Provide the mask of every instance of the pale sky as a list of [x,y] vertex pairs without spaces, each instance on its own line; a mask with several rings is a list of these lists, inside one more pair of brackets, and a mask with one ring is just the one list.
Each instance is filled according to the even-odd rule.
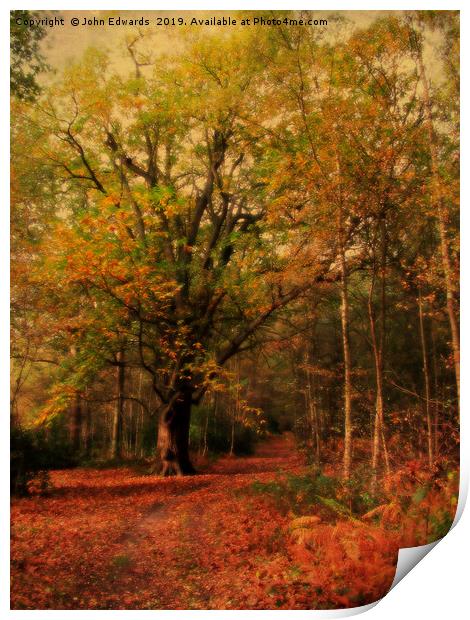
[[[152,25],[141,28],[144,33],[155,32],[153,52],[175,49],[179,26],[153,26],[157,17],[175,18],[182,17],[188,21],[191,17],[204,18],[228,16],[236,17],[239,23],[240,17],[250,17],[250,11],[216,11],[97,11],[60,11],[54,13],[59,17],[64,17],[65,25],[49,28],[42,45],[43,52],[49,65],[59,72],[69,64],[80,59],[88,47],[92,46],[112,51],[111,58],[116,66],[131,66],[129,57],[122,43],[126,36],[137,31],[134,26],[100,26],[86,25],[72,26],[70,21],[74,16],[81,23],[84,17],[91,18],[104,18],[106,23],[109,16],[131,19],[148,18]],[[402,14],[404,11],[361,11],[312,11],[314,19],[327,19],[332,15],[341,15],[361,27],[368,27],[377,17],[389,14]],[[431,78],[437,82],[440,78],[440,64],[433,52],[433,46],[437,42],[430,39],[425,47],[425,56]],[[38,79],[47,81],[51,78],[50,74],[44,74]],[[45,16],[51,16],[51,11],[37,11]],[[204,26],[192,26],[196,28],[208,28]],[[211,26],[211,31],[218,26]]]
[[[77,17],[81,22],[84,16],[91,18],[96,17],[105,19],[111,15],[115,17],[120,16],[127,19],[144,17],[150,19],[152,24],[157,16],[168,17],[183,17],[187,19],[192,17],[205,18],[227,16],[235,16],[235,11],[100,11],[61,11],[56,14],[65,18],[66,25],[57,27],[51,28],[45,41],[44,50],[48,63],[54,68],[59,70],[63,68],[69,63],[80,58],[88,47],[93,46],[101,48],[115,49],[128,33],[135,32],[135,27],[111,26],[79,26],[75,27],[70,24],[71,17]],[[380,14],[392,13],[392,11],[334,11],[341,14],[361,26],[367,26]],[[178,26],[158,26],[156,41],[161,41],[161,50],[168,47],[169,33],[176,34]],[[317,19],[327,19],[331,13],[330,11],[313,11],[313,17]],[[152,31],[152,26],[143,27],[144,32]],[[245,11],[246,17],[250,17],[250,11]],[[51,13],[43,11],[45,15]]]

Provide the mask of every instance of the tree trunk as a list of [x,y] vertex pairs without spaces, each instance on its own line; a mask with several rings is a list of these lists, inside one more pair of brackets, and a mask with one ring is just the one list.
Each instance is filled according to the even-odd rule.
[[144,409],[141,403],[142,401],[142,376],[143,374],[142,369],[139,369],[138,380],[138,391],[137,393],[139,401],[138,406],[139,407],[138,412],[137,424],[136,435],[136,456],[142,458],[143,456],[143,442],[144,420]]
[[342,336],[344,367],[344,445],[343,468],[343,479],[348,480],[350,476],[352,452],[352,427],[351,406],[352,396],[351,373],[351,360],[349,338],[349,311],[346,264],[344,249],[342,247],[341,256],[341,316]]
[[86,457],[88,458],[91,456],[92,448],[92,419],[90,405],[86,400],[87,394],[85,391],[84,414],[85,429],[84,438],[84,452]]
[[209,412],[207,409],[206,414],[204,428],[202,446],[202,454],[204,457],[207,453],[208,449],[208,436],[209,416]]
[[435,328],[433,319],[431,317],[431,332],[432,354],[433,379],[434,387],[434,413],[433,417],[434,437],[433,451],[435,460],[439,454],[438,435],[439,431],[440,405],[439,401],[440,397],[439,390],[439,380],[437,358],[435,336]]
[[386,473],[388,474],[390,470],[389,457],[385,438],[384,423],[384,407],[383,384],[385,332],[385,317],[386,295],[385,289],[386,267],[386,241],[385,216],[383,213],[380,221],[381,241],[381,262],[380,266],[381,280],[380,329],[379,337],[377,335],[376,322],[374,317],[373,306],[373,295],[375,280],[375,265],[370,285],[368,301],[368,310],[375,372],[376,386],[376,406],[372,447],[372,467],[374,484],[377,477],[378,464],[380,452],[380,444],[382,444]]
[[116,459],[122,456],[123,417],[124,415],[124,398],[125,376],[124,355],[124,351],[120,350],[117,355],[117,359],[118,363],[116,373],[116,403],[112,425],[110,455],[110,459]]
[[83,416],[81,398],[79,393],[76,393],[75,399],[72,411],[71,430],[71,440],[73,452],[76,454],[80,452],[81,446],[81,440],[82,428]]
[[209,412],[212,408],[213,413],[217,408],[217,392],[214,392],[208,400],[206,412],[206,417],[204,425],[204,434],[202,440],[202,455],[205,457],[209,449],[209,446],[207,442],[208,435],[209,431],[209,419],[210,417]]
[[425,408],[427,432],[427,443],[428,461],[430,469],[433,465],[434,460],[433,447],[433,439],[432,422],[430,406],[430,378],[428,364],[427,348],[424,327],[424,320],[423,307],[420,287],[418,287],[418,306],[419,314],[420,336],[423,361],[423,370],[425,386]]
[[350,476],[352,453],[352,406],[351,361],[349,337],[349,311],[348,288],[348,277],[346,259],[346,244],[344,218],[343,195],[340,159],[337,151],[336,160],[338,187],[338,232],[340,252],[341,300],[341,306],[340,310],[344,367],[344,443],[343,466],[343,479],[348,480]]
[[240,400],[240,359],[241,358],[237,357],[236,364],[237,371],[236,382],[235,403],[232,403],[232,410],[231,431],[230,456],[234,456],[235,442],[235,433],[236,423],[239,418]]
[[372,451],[372,469],[375,477],[377,472],[381,438],[382,433],[383,411],[383,399],[382,388],[380,379],[377,380],[377,364],[375,361],[376,375],[376,397],[375,412],[374,427]]
[[190,423],[192,400],[192,393],[188,390],[184,390],[176,393],[169,403],[163,407],[159,420],[158,447],[162,463],[162,468],[161,475],[166,476],[176,475],[180,476],[194,474],[195,470],[191,463],[189,455],[189,439]]
[[450,327],[458,404],[460,404],[460,353],[459,330],[455,301],[454,281],[455,277],[451,261],[448,238],[447,225],[447,214],[442,195],[438,167],[438,158],[432,113],[432,106],[428,82],[423,60],[422,48],[420,44],[417,54],[418,66],[423,86],[423,90],[431,165],[431,205],[437,217],[438,230],[440,239],[440,246],[446,293],[446,307]]
[[316,467],[320,467],[321,454],[320,441],[320,436],[318,415],[317,406],[314,393],[314,386],[310,367],[311,361],[312,361],[307,350],[305,353],[306,375],[306,399],[307,411],[310,423],[310,428],[313,450],[314,448],[314,462]]
[[[73,452],[77,455],[80,451],[81,447],[81,440],[83,417],[81,398],[80,394],[76,391],[74,402],[72,406],[70,426],[70,440]],[[70,349],[70,353],[74,358],[77,354],[77,349],[73,344]]]

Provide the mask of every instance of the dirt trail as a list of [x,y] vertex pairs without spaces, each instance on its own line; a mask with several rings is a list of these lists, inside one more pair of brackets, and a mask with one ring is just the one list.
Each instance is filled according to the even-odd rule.
[[221,458],[199,475],[183,478],[163,478],[136,475],[131,469],[123,468],[102,470],[82,469],[52,472],[53,491],[50,496],[15,500],[12,506],[12,609],[217,609],[270,608],[269,590],[279,560],[286,568],[286,553],[282,548],[285,519],[265,498],[246,492],[253,482],[273,480],[281,472],[298,470],[303,466],[291,436],[287,434],[265,440],[251,457]]
[[176,489],[173,497],[164,502],[158,502],[152,506],[137,527],[138,532],[147,532],[152,529],[158,524],[165,526],[166,520],[182,506],[187,510],[188,505],[196,523],[202,519],[202,511],[209,509],[208,498],[212,495],[217,495],[226,491],[237,489],[248,485],[255,480],[264,480],[280,472],[284,472],[298,468],[301,463],[291,435],[286,434],[281,437],[273,437],[259,445],[254,455],[245,457],[226,457],[222,458],[207,468],[203,473],[184,479],[192,482],[190,488],[186,485]]
[[[174,493],[165,501],[152,505],[139,522],[132,524],[122,541],[122,570],[110,580],[112,590],[109,602],[128,600],[130,607],[141,608],[138,602],[150,599],[149,607],[164,609],[221,609],[227,600],[229,608],[250,607],[250,602],[244,601],[243,585],[251,561],[261,566],[261,557],[268,562],[272,550],[269,539],[277,530],[268,525],[266,536],[266,522],[259,529],[254,521],[256,514],[250,514],[250,503],[239,492],[256,480],[271,480],[279,473],[297,469],[302,464],[291,436],[273,437],[260,445],[253,456],[245,457],[225,457],[216,462],[203,474],[180,481],[176,480]],[[237,528],[242,524],[242,534],[237,540]]]

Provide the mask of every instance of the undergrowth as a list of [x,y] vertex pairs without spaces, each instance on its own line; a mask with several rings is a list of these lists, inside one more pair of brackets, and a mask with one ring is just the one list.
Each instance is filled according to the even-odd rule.
[[370,476],[360,469],[354,473],[349,481],[345,482],[338,476],[323,473],[311,468],[300,474],[280,474],[272,481],[266,482],[254,481],[249,489],[251,494],[268,496],[281,513],[294,519],[305,516],[315,516],[323,523],[334,524],[342,520],[364,523],[399,533],[403,546],[413,546],[432,542],[444,536],[449,530],[453,521],[458,498],[458,471],[454,468],[446,471],[437,467],[431,473],[423,464],[416,461],[411,461],[394,472],[374,483]]

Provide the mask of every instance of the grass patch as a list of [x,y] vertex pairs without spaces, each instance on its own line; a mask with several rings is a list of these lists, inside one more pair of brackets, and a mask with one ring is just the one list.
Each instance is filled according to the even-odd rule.
[[115,568],[120,569],[124,569],[128,568],[131,564],[131,558],[126,554],[122,554],[115,556],[112,560],[112,566]]

